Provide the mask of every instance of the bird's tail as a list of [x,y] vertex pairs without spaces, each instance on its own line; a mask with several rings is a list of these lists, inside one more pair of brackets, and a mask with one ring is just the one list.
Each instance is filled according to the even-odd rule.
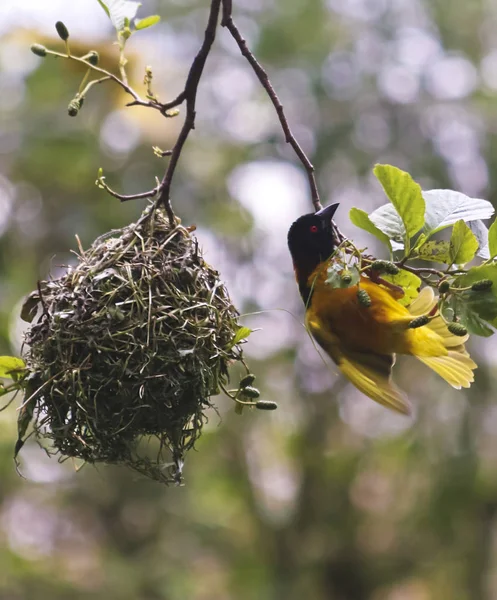
[[[469,356],[464,344],[468,340],[468,335],[462,337],[453,335],[448,329],[447,324],[438,313],[425,327],[436,334],[446,351],[443,355],[435,356],[421,356],[415,354],[418,359],[432,369],[455,389],[468,388],[474,380],[473,370],[477,368],[476,363]],[[437,300],[431,287],[425,287],[409,307],[409,311],[414,316],[430,313],[436,304]]]

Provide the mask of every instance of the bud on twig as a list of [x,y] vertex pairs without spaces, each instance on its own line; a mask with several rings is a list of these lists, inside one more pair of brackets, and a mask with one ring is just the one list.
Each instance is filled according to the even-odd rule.
[[466,328],[460,323],[453,322],[448,324],[448,329],[453,335],[462,337],[466,335],[467,335],[468,332]]
[[257,401],[255,405],[257,409],[264,410],[274,410],[278,408],[277,403],[270,401],[265,401],[259,400],[261,401]]
[[360,289],[357,292],[357,297],[360,305],[367,308],[371,306],[371,299],[369,295],[366,290]]
[[99,55],[97,51],[92,50],[89,53],[82,57],[82,59],[88,61],[91,65],[96,66],[98,65],[99,59]]
[[476,282],[472,284],[471,289],[474,291],[484,291],[490,289],[493,285],[493,281],[488,279],[483,279],[481,280]]
[[69,116],[73,117],[77,116],[78,113],[82,106],[84,101],[84,97],[78,95],[69,103],[68,108],[68,112]]
[[45,57],[47,54],[47,49],[43,45],[37,44],[32,44],[30,50],[36,55],[40,57]]
[[59,36],[62,40],[66,42],[67,41],[69,37],[69,33],[67,28],[64,24],[63,22],[59,21],[55,23],[55,27]]
[[438,288],[440,293],[443,294],[449,291],[450,286],[450,282],[448,280],[444,280],[439,284]]
[[243,389],[251,385],[255,380],[255,375],[251,373],[249,373],[240,380],[239,387]]
[[372,269],[381,273],[386,273],[391,275],[395,275],[399,273],[399,268],[393,263],[389,261],[381,260],[375,260],[371,265],[371,269]]
[[422,315],[420,316],[415,318],[410,322],[408,327],[411,329],[415,329],[423,326],[429,323],[430,319],[427,315]]
[[257,388],[250,386],[246,386],[239,393],[240,397],[255,399],[259,397],[260,396],[260,392]]

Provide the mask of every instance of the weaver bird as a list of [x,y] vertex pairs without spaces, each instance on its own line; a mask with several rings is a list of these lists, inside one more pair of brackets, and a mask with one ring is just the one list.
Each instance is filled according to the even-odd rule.
[[[302,216],[293,223],[288,234],[288,243],[301,296],[306,307],[305,318],[306,326],[314,338],[353,385],[376,402],[404,414],[410,414],[410,406],[406,394],[391,381],[391,373],[397,353],[414,356],[437,373],[454,388],[469,387],[474,380],[473,371],[477,366],[463,347],[468,336],[459,337],[452,334],[435,307],[437,300],[431,287],[424,287],[408,308],[399,303],[394,290],[361,275],[359,285],[342,288],[336,288],[326,283],[328,266],[333,263],[336,244],[331,221],[338,206],[334,204],[315,213]],[[422,315],[430,315],[426,325],[411,329],[413,320]],[[359,287],[367,292],[370,300],[369,307],[363,304],[357,294]]]

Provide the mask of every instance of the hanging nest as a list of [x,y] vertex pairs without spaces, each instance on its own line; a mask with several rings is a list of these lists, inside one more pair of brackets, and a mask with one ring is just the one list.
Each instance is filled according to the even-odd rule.
[[[137,223],[102,236],[86,251],[80,250],[77,266],[71,266],[62,278],[43,281],[24,307],[24,316],[33,322],[26,336],[25,359],[29,375],[24,410],[34,417],[34,431],[38,438],[50,438],[55,453],[92,462],[124,464],[151,478],[165,482],[180,482],[184,453],[194,446],[206,421],[206,409],[212,406],[210,398],[228,383],[228,364],[242,359],[238,314],[218,273],[203,260],[196,240],[187,229],[179,225],[172,229],[163,212],[149,208]],[[35,302],[39,313],[33,317]],[[154,437],[158,443],[149,443]]]

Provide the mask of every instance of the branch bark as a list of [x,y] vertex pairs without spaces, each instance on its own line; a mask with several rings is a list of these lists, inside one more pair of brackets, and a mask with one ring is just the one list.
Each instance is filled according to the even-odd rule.
[[[322,208],[313,165],[291,131],[283,106],[271,83],[267,73],[249,49],[232,16],[232,0],[211,0],[208,20],[202,44],[191,65],[183,91],[174,99],[166,103],[161,103],[154,99],[144,100],[124,82],[114,75],[90,65],[96,71],[107,75],[125,89],[133,98],[126,106],[143,106],[156,109],[166,116],[167,111],[186,103],[186,113],[183,125],[172,149],[162,154],[170,157],[166,171],[160,183],[153,190],[131,195],[123,195],[113,191],[105,184],[101,184],[110,194],[122,201],[155,197],[155,206],[163,205],[172,225],[175,221],[170,196],[172,182],[185,142],[195,126],[197,90],[209,54],[215,39],[221,8],[222,12],[221,25],[227,29],[237,44],[241,53],[248,61],[259,81],[269,97],[275,109],[287,143],[291,146],[305,169],[308,179],[313,207],[316,211]],[[337,238],[342,239],[341,234],[337,231]]]
[[183,96],[186,103],[186,114],[184,123],[176,142],[172,150],[168,167],[160,185],[159,191],[158,204],[163,204],[171,222],[174,223],[174,214],[172,208],[170,197],[170,189],[175,170],[184,145],[190,132],[195,128],[196,104],[196,98],[198,86],[208,56],[215,38],[216,30],[219,18],[221,0],[212,0],[210,10],[209,17],[202,45],[191,66],[184,89]]
[[223,6],[223,13],[222,24],[231,34],[238,46],[242,55],[247,59],[258,79],[268,95],[275,109],[285,136],[285,141],[290,144],[303,166],[307,174],[310,188],[312,201],[315,211],[322,208],[316,180],[314,167],[294,136],[291,130],[285,114],[283,106],[271,83],[267,73],[249,49],[244,39],[234,21],[232,15],[232,0],[222,0]]

